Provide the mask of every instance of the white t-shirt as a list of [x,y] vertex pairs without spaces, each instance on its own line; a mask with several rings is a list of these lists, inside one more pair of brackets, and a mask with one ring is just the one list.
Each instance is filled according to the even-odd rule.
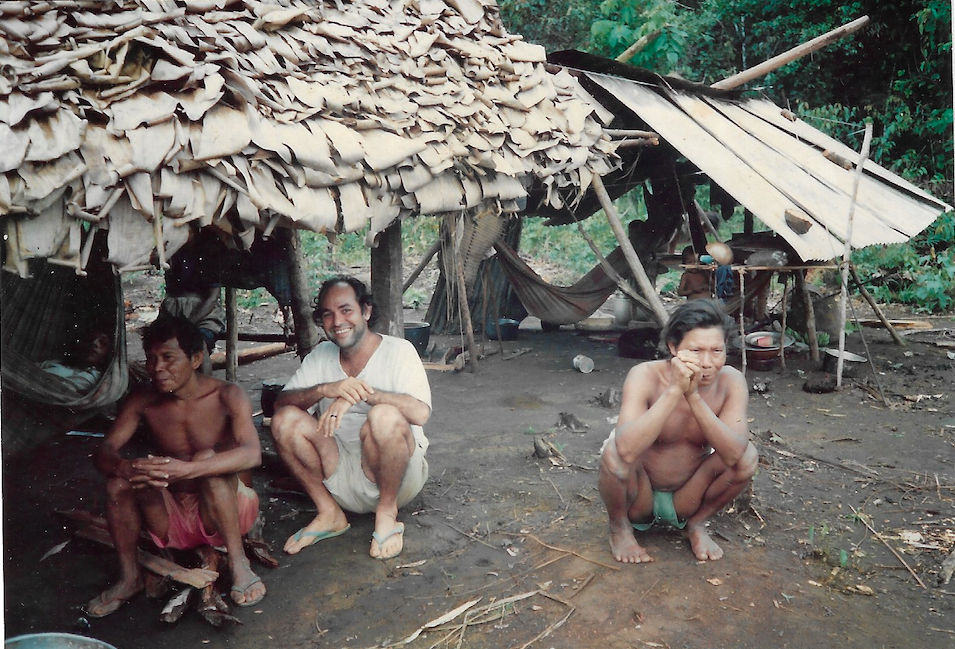
[[[356,378],[368,383],[373,389],[409,395],[421,401],[431,407],[431,393],[425,369],[413,345],[405,339],[383,335],[381,343]],[[340,365],[340,349],[332,342],[326,341],[321,343],[303,359],[302,365],[285,386],[283,390],[297,390],[346,379],[347,375]],[[360,402],[349,409],[341,419],[340,426],[336,434],[344,440],[357,437],[371,407],[367,402]],[[421,426],[411,425],[412,431],[419,446],[426,451],[429,443]],[[329,406],[332,400],[324,399],[308,410],[312,414]]]

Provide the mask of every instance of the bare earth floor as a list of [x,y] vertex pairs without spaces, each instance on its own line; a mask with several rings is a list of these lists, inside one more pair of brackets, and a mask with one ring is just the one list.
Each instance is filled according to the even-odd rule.
[[[269,485],[282,471],[272,462],[254,474],[267,523],[265,535],[282,564],[278,569],[256,568],[270,591],[260,606],[232,611],[244,625],[215,630],[192,611],[173,627],[158,620],[164,602],[139,597],[107,619],[87,620],[79,608],[116,576],[112,553],[79,539],[42,561],[45,552],[72,537],[52,511],[74,507],[103,512],[103,481],[89,465],[96,439],[63,435],[3,465],[5,635],[63,630],[94,636],[123,649],[199,647],[375,647],[403,641],[428,623],[475,599],[471,614],[424,632],[405,647],[530,647],[848,647],[941,647],[955,644],[955,583],[937,584],[942,561],[955,550],[955,363],[937,343],[951,333],[920,333],[903,349],[882,330],[864,330],[880,380],[867,368],[839,392],[813,395],[801,390],[806,379],[818,376],[818,364],[800,356],[769,372],[747,372],[751,393],[751,431],[762,455],[751,501],[715,518],[710,529],[727,553],[721,562],[698,563],[679,534],[663,529],[640,537],[656,561],[647,565],[616,565],[609,553],[605,515],[596,488],[597,453],[617,413],[599,402],[608,389],[619,389],[633,361],[617,356],[612,333],[586,334],[566,327],[557,333],[521,329],[519,341],[503,343],[505,352],[527,351],[513,358],[497,353],[480,362],[478,373],[430,372],[435,410],[429,425],[431,477],[421,497],[401,516],[406,524],[405,551],[385,563],[367,557],[373,524],[371,516],[350,516],[352,531],[290,557],[280,551],[284,540],[312,517],[308,500]],[[288,378],[298,365],[294,354],[240,367],[240,381],[257,405],[263,380]],[[586,375],[571,368],[576,353],[592,357],[596,370]],[[561,413],[570,413],[586,426],[580,432],[556,427]],[[561,456],[534,457],[535,437]],[[439,352],[460,341],[434,336]],[[854,333],[847,348],[863,354],[861,339]],[[935,329],[952,328],[951,320],[934,320]],[[264,445],[272,449],[267,430],[260,426]]]

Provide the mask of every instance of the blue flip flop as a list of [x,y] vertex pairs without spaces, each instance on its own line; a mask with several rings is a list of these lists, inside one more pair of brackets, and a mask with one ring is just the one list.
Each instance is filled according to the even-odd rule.
[[[403,534],[405,530],[405,527],[403,523],[397,523],[395,527],[388,533],[384,535],[380,535],[376,532],[373,532],[372,537],[379,545],[379,549],[383,548],[383,545],[392,537],[396,535],[401,536],[403,541]],[[403,548],[403,542],[402,543],[402,548],[397,552],[389,556],[379,556],[374,558],[383,559],[390,559],[398,556]]]
[[254,585],[262,582],[261,577],[256,576],[243,587],[233,586],[231,590],[233,602],[240,607],[246,607],[253,606],[261,602],[264,598],[266,593],[261,594],[260,596],[252,600],[248,600],[243,602],[238,602],[235,598],[234,593],[244,594],[246,591]]
[[303,528],[296,533],[293,537],[295,541],[299,541],[303,538],[309,538],[309,543],[302,548],[312,545],[320,541],[336,537],[341,535],[348,531],[351,527],[349,523],[345,528],[337,531],[318,531],[320,532],[309,531]]

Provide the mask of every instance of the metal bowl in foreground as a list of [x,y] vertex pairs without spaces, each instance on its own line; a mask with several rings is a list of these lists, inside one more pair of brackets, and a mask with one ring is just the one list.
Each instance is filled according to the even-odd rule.
[[8,639],[4,642],[4,649],[117,649],[113,646],[98,639],[66,633],[49,632],[23,635]]

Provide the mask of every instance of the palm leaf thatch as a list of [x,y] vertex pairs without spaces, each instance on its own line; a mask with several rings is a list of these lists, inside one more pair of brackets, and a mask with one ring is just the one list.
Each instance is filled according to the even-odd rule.
[[5,268],[24,275],[29,258],[44,257],[83,269],[97,229],[108,229],[109,262],[127,268],[167,258],[183,245],[191,228],[217,226],[247,249],[258,231],[267,234],[276,226],[308,229],[329,234],[367,230],[367,243],[398,218],[493,209],[504,214],[524,209],[529,190],[553,208],[577,199],[593,175],[607,173],[617,160],[603,127],[611,117],[566,71],[549,72],[543,49],[505,31],[493,0],[270,0],[59,0],[55,2],[6,0],[0,4],[0,211],[7,242]]

